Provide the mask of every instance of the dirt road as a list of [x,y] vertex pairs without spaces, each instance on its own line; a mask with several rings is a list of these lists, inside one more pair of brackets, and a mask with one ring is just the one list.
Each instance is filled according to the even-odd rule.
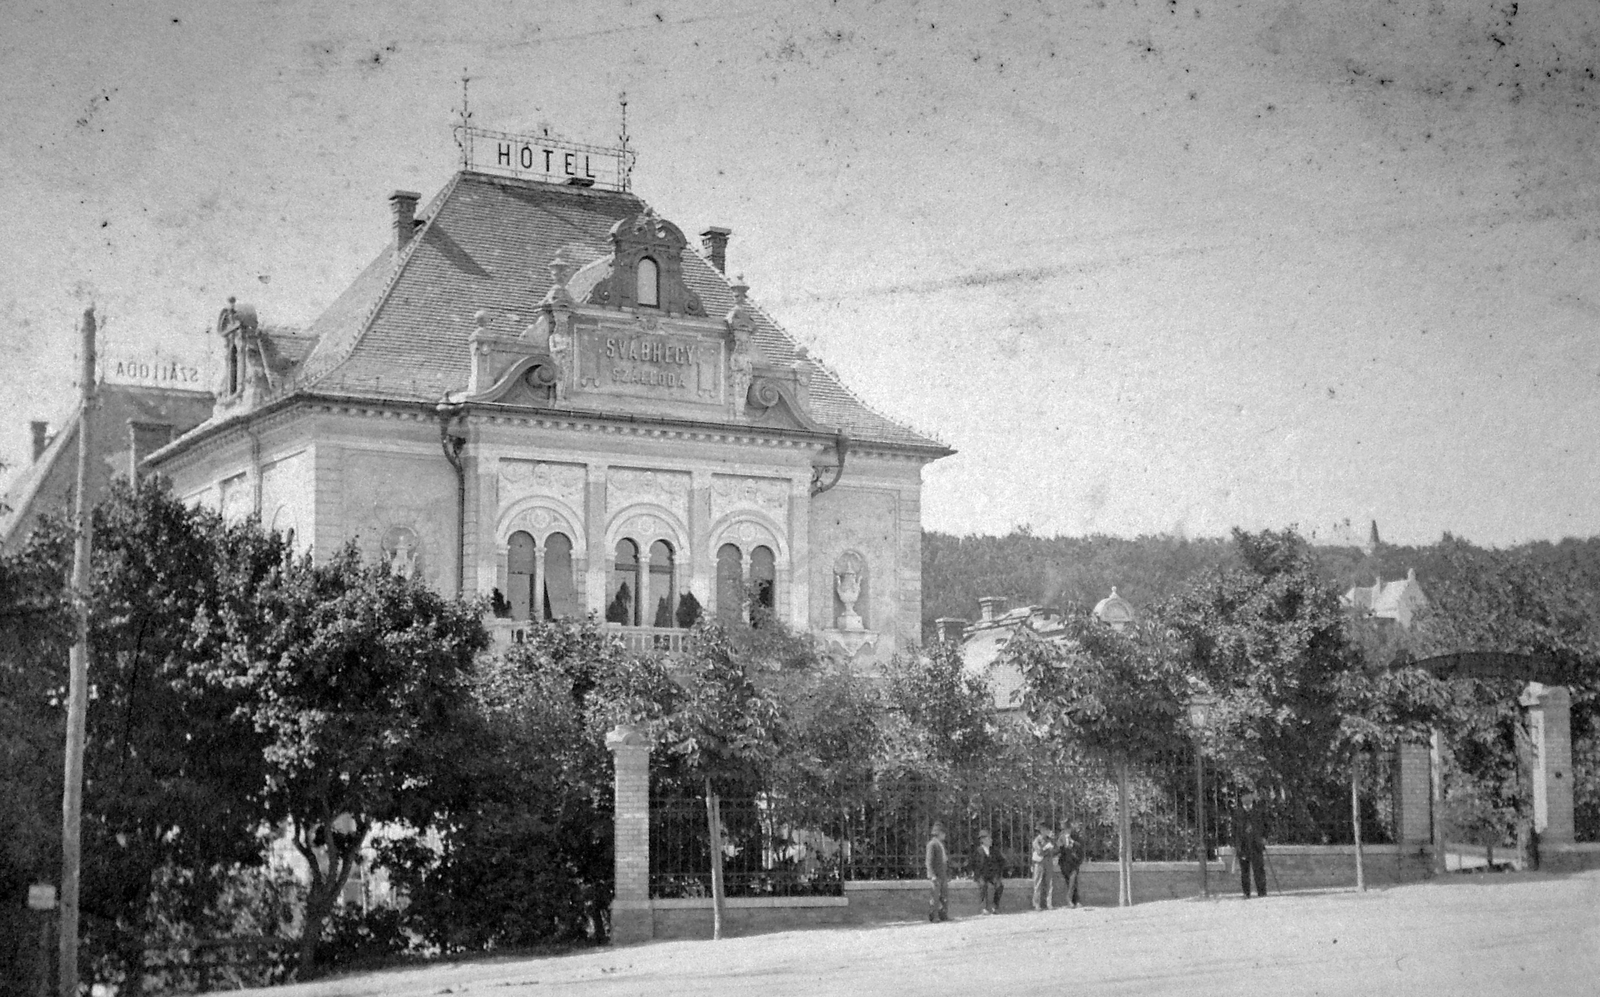
[[718,942],[668,942],[547,959],[461,963],[343,978],[257,993],[286,997],[471,994],[486,997],[684,995],[711,997],[777,997],[822,994],[989,995],[1069,994],[1212,995],[1492,995],[1600,995],[1600,872],[1562,878],[1515,875],[1465,877],[1365,893],[1305,893],[1245,901],[1236,897],[1156,903],[1124,909],[1062,910],[966,918],[938,926],[925,923],[787,933]]

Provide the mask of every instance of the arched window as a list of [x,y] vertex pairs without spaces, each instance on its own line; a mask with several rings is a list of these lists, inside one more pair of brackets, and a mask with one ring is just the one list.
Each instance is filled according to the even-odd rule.
[[[775,555],[769,547],[758,546],[751,552],[750,577],[754,606],[763,608],[769,615],[774,609],[776,604],[776,568]],[[752,622],[756,622],[754,616]]]
[[624,539],[617,543],[612,575],[611,596],[605,615],[607,622],[618,623],[627,626],[638,626],[640,617],[638,602],[640,587],[639,567],[639,548],[632,540]]
[[562,533],[552,533],[545,539],[543,612],[546,619],[555,619],[578,615],[578,611],[572,566],[572,541]]
[[659,307],[659,271],[657,263],[648,256],[638,262],[636,269],[636,301],[639,306]]
[[669,628],[674,626],[674,611],[676,603],[674,550],[666,540],[657,540],[651,545],[649,571],[649,597],[654,605],[651,611],[651,626]]
[[239,351],[237,339],[230,339],[227,348],[227,391],[229,395],[235,394],[240,390]]
[[532,536],[526,532],[519,531],[512,534],[508,542],[507,575],[507,595],[512,619],[525,621],[531,618],[533,584],[536,567],[535,542]]
[[743,603],[744,599],[742,553],[736,545],[725,544],[718,550],[717,563],[716,611],[718,620],[724,623],[736,622],[743,618]]

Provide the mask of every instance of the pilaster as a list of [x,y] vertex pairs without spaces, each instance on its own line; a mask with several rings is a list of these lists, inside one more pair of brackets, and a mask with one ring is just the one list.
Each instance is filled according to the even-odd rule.
[[809,548],[810,532],[810,475],[797,475],[791,479],[788,530],[789,554],[789,568],[786,588],[789,600],[789,624],[802,633],[812,627],[810,610],[812,585]]
[[588,541],[585,595],[586,601],[585,610],[603,616],[606,608],[607,592],[607,577],[613,557],[612,552],[608,550],[606,536],[609,523],[607,515],[607,479],[610,463],[602,461],[591,461],[586,463],[587,471],[585,530]]
[[710,532],[712,524],[712,474],[709,469],[698,468],[691,470],[691,481],[688,528],[690,536],[689,567],[689,590],[693,592],[704,613],[710,613],[715,582],[715,551],[710,549]]

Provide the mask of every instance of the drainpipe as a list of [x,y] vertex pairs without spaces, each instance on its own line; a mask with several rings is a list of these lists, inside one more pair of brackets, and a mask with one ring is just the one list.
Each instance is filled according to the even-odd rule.
[[457,522],[458,558],[457,599],[464,595],[467,566],[465,560],[465,472],[461,454],[466,442],[466,437],[451,434],[450,425],[464,414],[465,403],[442,402],[434,409],[439,420],[441,449],[457,476]]
[[[843,474],[849,442],[848,436],[842,431],[837,431],[834,447],[836,462],[835,467],[814,466],[809,495],[815,497],[837,485]],[[828,476],[830,471],[832,475],[830,480]]]

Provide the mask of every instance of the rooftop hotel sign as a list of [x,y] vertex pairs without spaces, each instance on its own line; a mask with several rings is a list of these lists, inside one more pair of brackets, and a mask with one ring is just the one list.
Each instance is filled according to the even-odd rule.
[[580,186],[597,186],[614,190],[626,190],[635,154],[624,146],[607,147],[569,141],[544,130],[536,135],[521,135],[467,126],[459,129],[466,168],[472,171],[552,183]]

